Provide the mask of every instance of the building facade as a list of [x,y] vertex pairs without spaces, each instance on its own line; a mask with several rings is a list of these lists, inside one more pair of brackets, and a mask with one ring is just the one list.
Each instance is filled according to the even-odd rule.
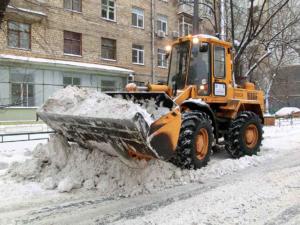
[[[138,84],[144,84],[150,82],[157,82],[166,79],[168,73],[165,46],[169,44],[175,39],[179,37],[180,17],[178,1],[174,0],[147,0],[143,1],[135,0],[35,0],[11,0],[5,14],[4,20],[1,26],[0,39],[0,106],[5,109],[22,108],[22,113],[17,112],[14,116],[23,114],[22,119],[32,119],[32,115],[28,116],[24,110],[34,110],[44,102],[56,90],[69,85],[92,88],[101,91],[122,90],[130,78]],[[1,113],[1,120],[10,120],[11,113]]]
[[288,65],[281,68],[278,73],[275,79],[271,88],[270,95],[270,106],[271,112],[275,112],[281,108],[284,107],[296,107],[300,108],[300,64],[296,64],[294,65]]

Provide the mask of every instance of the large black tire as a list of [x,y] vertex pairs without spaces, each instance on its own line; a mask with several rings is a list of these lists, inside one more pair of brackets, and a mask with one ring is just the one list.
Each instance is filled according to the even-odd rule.
[[[186,169],[198,169],[206,165],[210,158],[213,138],[213,132],[212,123],[208,115],[205,113],[197,111],[187,111],[182,114],[182,123],[175,157],[171,161],[172,163],[181,168]],[[199,138],[200,136],[200,147],[201,143],[205,143],[203,148],[199,148]],[[198,151],[196,150],[198,145]]]
[[[253,112],[249,111],[242,111],[238,116],[231,124],[227,134],[225,137],[225,148],[229,155],[234,158],[238,158],[247,155],[251,156],[256,154],[260,149],[261,144],[262,140],[262,135],[263,133],[261,121],[258,115]],[[247,137],[248,132],[250,132],[250,138]]]

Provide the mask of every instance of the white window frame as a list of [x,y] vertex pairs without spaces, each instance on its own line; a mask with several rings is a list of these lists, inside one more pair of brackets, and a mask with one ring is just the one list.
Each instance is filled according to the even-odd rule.
[[[79,10],[74,9],[73,5],[74,7],[74,1],[72,0],[64,0],[63,2],[64,6],[64,10],[78,13],[82,13],[82,0],[80,0],[80,6]],[[66,1],[70,1],[71,7],[72,8],[67,8],[66,5]]]
[[[191,23],[188,23],[184,21],[180,21],[179,26],[179,32],[180,36],[186,36],[190,34],[192,34],[193,26]],[[185,26],[189,27],[188,28],[188,32],[189,31],[191,32],[185,33]]]
[[[161,31],[165,32],[166,35],[168,35],[168,17],[164,15],[159,15],[158,14],[156,23],[157,27],[157,31],[161,30]],[[166,25],[166,30],[161,29],[163,28],[162,24],[165,23]],[[160,27],[158,26],[158,22],[160,22]]]
[[[131,22],[132,27],[143,29],[144,29],[144,22],[145,24],[144,15],[144,10],[142,8],[134,7],[132,9],[132,14],[131,12],[132,16],[134,13],[137,17],[137,24],[135,25],[134,25],[132,20]],[[142,27],[138,25],[138,21],[140,19],[142,19],[143,23]]]
[[[159,65],[159,59],[157,62],[157,66],[160,68],[168,68],[168,62],[166,58],[166,51],[162,48],[158,48],[157,51],[157,60],[159,57],[162,63],[162,65]],[[164,52],[159,52],[162,51]]]
[[[132,55],[135,50],[137,53],[136,52],[137,56],[137,62],[134,62],[132,61],[133,64],[140,65],[144,65],[145,55],[144,46],[142,45],[138,45],[140,46],[144,47],[142,48],[144,49],[134,48],[135,43],[134,45],[133,43],[132,48]],[[143,55],[143,60],[144,61],[140,62],[140,53],[139,55],[140,51]]]
[[[101,13],[101,18],[105,20],[116,22],[117,15],[116,14],[116,0],[106,0],[107,2],[107,4],[105,5],[102,4],[102,0],[101,1],[101,10],[100,15]],[[110,9],[113,9],[114,14],[114,18],[113,20],[109,18],[109,13]],[[107,7],[106,8],[107,13],[106,17],[103,17],[102,14],[103,6]],[[109,2],[114,2],[114,7],[109,6]]]

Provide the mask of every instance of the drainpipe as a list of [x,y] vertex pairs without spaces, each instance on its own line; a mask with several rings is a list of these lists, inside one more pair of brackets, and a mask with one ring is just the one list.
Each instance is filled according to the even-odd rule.
[[193,35],[195,35],[199,34],[199,0],[194,0],[193,13]]
[[154,67],[155,51],[155,45],[154,47],[155,41],[155,0],[151,0],[151,73],[152,83],[156,82],[155,81]]

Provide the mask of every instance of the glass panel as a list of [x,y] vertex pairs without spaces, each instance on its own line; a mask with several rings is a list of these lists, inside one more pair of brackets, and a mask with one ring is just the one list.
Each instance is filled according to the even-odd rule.
[[112,7],[114,7],[115,3],[114,4],[114,0],[110,0],[109,2],[109,6]]
[[144,52],[142,51],[140,51],[138,52],[139,56],[139,63],[141,63],[141,65],[144,61]]
[[75,11],[77,11],[81,12],[81,0],[73,0],[73,5],[72,9]]
[[139,45],[135,45],[134,43],[133,48],[143,50],[143,46]]
[[142,29],[143,25],[143,17],[139,16],[138,23],[138,27],[141,27]]
[[35,106],[34,95],[34,85],[32,84],[26,84],[27,88],[26,92],[27,96],[24,96],[24,99],[26,99],[27,105],[28,106]]
[[172,49],[170,64],[170,70],[168,78],[168,84],[171,86],[176,86],[176,88],[180,89],[184,88],[185,84],[185,77],[186,79],[188,60],[189,56],[190,42],[186,41],[179,44],[174,45]]
[[17,106],[21,103],[21,85],[23,84],[16,84],[12,83],[11,86],[11,104]]
[[63,77],[63,83],[64,87],[69,86],[67,85],[72,85],[72,77]]
[[20,31],[29,32],[30,28],[28,27],[31,27],[27,24],[24,24],[20,23],[19,25],[19,29]]
[[14,31],[10,31],[9,34],[8,46],[11,47],[19,47],[18,44],[18,33]]
[[215,46],[214,51],[214,73],[215,77],[224,78],[225,76],[225,49],[222,47]]
[[114,81],[102,80],[101,83],[101,91],[105,92],[106,91],[115,91],[116,89],[116,81]]
[[132,14],[132,24],[133,26],[137,26],[137,15],[133,13]]
[[111,10],[109,12],[109,18],[110,20],[114,20],[114,12],[115,11]]
[[133,48],[132,53],[132,62],[134,63],[138,63],[137,50],[134,50]]
[[20,48],[29,49],[30,47],[30,43],[29,34],[27,33],[22,32],[21,34],[20,32],[20,46],[19,46]]
[[64,8],[66,9],[70,9],[71,11],[72,7],[72,0],[64,0]]
[[101,16],[105,18],[107,18],[107,13],[106,9],[102,9],[102,15]]
[[73,41],[72,44],[72,54],[79,55],[81,55],[81,43],[78,41]]
[[72,54],[72,41],[70,40],[65,40],[64,43],[64,53],[71,54]]
[[157,20],[157,30],[161,30],[161,21]]
[[80,86],[81,82],[80,78],[73,78],[73,85]]
[[10,21],[8,24],[9,29],[18,30],[19,30],[19,28],[18,23],[14,22],[15,21]]
[[205,52],[199,52],[199,45],[195,45],[193,48],[193,50],[191,56],[190,67],[188,77],[188,84],[197,85],[197,86],[202,84],[202,80],[206,79],[206,83],[208,83],[210,75],[209,77],[209,73],[209,51]]

